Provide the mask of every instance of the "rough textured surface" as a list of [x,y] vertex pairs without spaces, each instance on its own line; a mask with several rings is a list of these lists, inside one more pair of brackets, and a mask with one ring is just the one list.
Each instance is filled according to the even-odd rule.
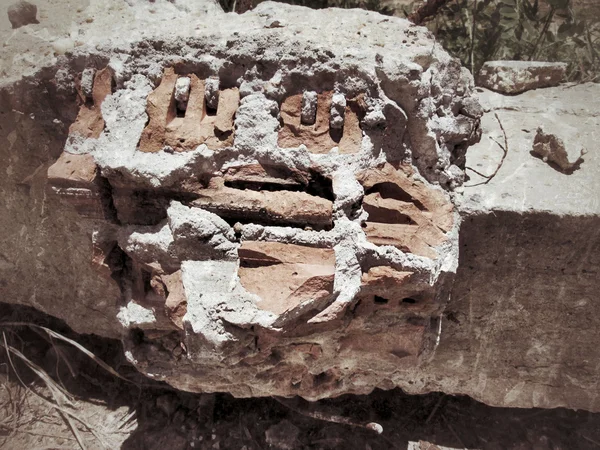
[[165,71],[158,87],[149,95],[147,105],[148,123],[144,129],[139,144],[139,150],[144,152],[173,151],[188,151],[194,149],[200,145],[205,144],[212,149],[230,146],[233,142],[233,118],[239,104],[239,93],[237,88],[228,89],[219,94],[218,104],[214,115],[208,115],[205,100],[206,96],[209,92],[205,86],[205,82],[192,73],[190,77],[179,77],[171,67]]
[[[314,11],[267,3],[242,16],[221,14],[205,3],[131,2],[132,6],[102,3],[122,12],[129,32],[115,40],[105,32],[115,21],[102,12],[81,33],[85,43],[65,56],[38,62],[49,66],[18,82],[12,67],[2,87],[2,150],[7,169],[0,185],[8,210],[0,219],[3,230],[0,265],[3,297],[62,317],[77,330],[122,338],[129,358],[142,372],[188,391],[228,391],[238,396],[299,395],[312,399],[398,386],[415,394],[429,391],[468,394],[494,405],[599,408],[590,390],[597,377],[593,330],[596,252],[598,162],[592,152],[580,169],[567,176],[531,155],[533,136],[519,130],[536,130],[549,114],[561,114],[565,123],[588,122],[592,140],[599,113],[585,110],[577,99],[593,98],[595,87],[534,91],[517,98],[482,92],[486,135],[504,142],[494,112],[508,132],[509,152],[495,179],[478,187],[474,171],[463,187],[467,148],[479,139],[481,113],[470,76],[420,29],[402,20],[354,10]],[[111,89],[99,108],[104,126],[98,136],[68,132],[81,109],[89,106],[90,71],[111,73]],[[468,166],[491,174],[503,153],[488,137],[470,152]],[[222,146],[198,142],[178,146],[181,130],[197,132],[205,119],[220,132],[233,131]],[[302,93],[317,92],[315,124],[301,124]],[[190,78],[190,96],[185,110],[176,106],[175,85],[180,77]],[[359,143],[346,153],[335,139],[337,131]],[[260,279],[282,271],[286,283],[260,283]],[[374,223],[393,242],[372,240]],[[181,27],[165,29],[165,17],[179,18]],[[342,129],[339,125],[341,95],[346,100]],[[582,301],[566,321],[566,305]],[[17,281],[36,268],[30,285]],[[223,102],[227,120],[215,122]],[[284,133],[298,140],[281,146]],[[198,119],[191,126],[181,124],[189,116]],[[331,36],[332,20],[340,24]],[[90,12],[102,7],[92,2]]]
[[[80,92],[81,103],[59,160],[40,169],[39,182],[67,210],[82,213],[75,221],[86,225],[91,278],[114,288],[113,307],[101,309],[113,326],[102,334],[123,335],[131,361],[143,371],[187,390],[229,391],[236,395],[301,395],[313,399],[349,392],[369,392],[399,367],[412,367],[427,359],[435,345],[439,319],[457,263],[456,241],[458,222],[447,189],[461,185],[465,148],[479,138],[478,115],[462,115],[462,104],[474,103],[472,81],[462,68],[432,41],[430,33],[407,22],[358,11],[329,11],[342,21],[336,41],[323,48],[315,43],[331,22],[319,12],[266,3],[245,16],[215,15],[211,21],[223,24],[220,36],[211,31],[165,36],[163,41],[143,39],[135,28],[125,49],[100,40],[93,49],[83,48],[48,70],[50,82],[62,87],[65,96]],[[406,239],[392,238],[393,247],[368,236],[375,222],[398,228]],[[78,310],[63,311],[45,300],[37,306],[72,321]],[[354,55],[345,51],[367,35],[373,42]],[[404,53],[398,54],[391,33],[407,35]],[[265,21],[274,16],[294,27],[265,28]],[[301,119],[303,95],[315,118]],[[127,330],[143,330],[145,340],[133,339]],[[21,85],[15,84],[4,90],[10,99]],[[375,353],[371,347],[374,339],[383,342]],[[140,27],[160,26],[142,19]],[[217,98],[216,112],[206,105]],[[198,376],[199,367],[210,376]],[[47,289],[48,300],[57,293]],[[171,352],[186,347],[186,354]]]
[[531,61],[489,61],[484,63],[478,76],[478,85],[501,93],[510,95],[517,94],[534,89],[556,86],[564,80],[567,67],[566,63],[545,62]]
[[284,313],[289,314],[306,302],[320,302],[325,301],[331,297],[333,291],[335,270],[335,252],[331,249],[321,249],[289,244],[270,242],[244,241],[238,250],[240,261],[239,275],[241,283],[246,290],[257,295],[260,299],[256,305],[260,308],[280,315]]

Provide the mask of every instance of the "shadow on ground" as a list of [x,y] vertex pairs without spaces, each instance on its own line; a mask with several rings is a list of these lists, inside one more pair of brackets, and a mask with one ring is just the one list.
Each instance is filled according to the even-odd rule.
[[[116,409],[126,407],[136,425],[123,441],[121,449],[247,449],[406,449],[410,441],[423,441],[454,448],[511,449],[592,449],[600,447],[600,414],[562,409],[515,409],[490,407],[466,397],[447,396],[439,393],[417,396],[406,395],[401,390],[383,391],[378,390],[367,396],[346,396],[310,404],[309,411],[342,416],[361,422],[378,422],[385,430],[381,435],[365,429],[332,423],[307,417],[271,398],[237,399],[225,394],[193,394],[177,391],[164,384],[151,381],[137,373],[124,359],[119,341],[75,334],[59,321],[28,308],[10,306],[0,303],[0,321],[26,321],[46,326],[76,340],[135,383],[127,383],[109,374],[80,352],[65,344],[50,341],[30,328],[0,327],[6,334],[8,342],[41,367],[85,405],[102,405],[107,415]],[[24,439],[14,440],[19,433],[4,424],[0,416],[0,448],[23,448]],[[24,383],[33,387],[41,383],[38,376],[14,358],[14,363]],[[76,440],[60,441],[60,448],[79,448]],[[0,351],[0,368],[9,367],[4,347]],[[45,448],[59,448],[50,443],[46,437]],[[56,346],[63,357],[57,358]]]

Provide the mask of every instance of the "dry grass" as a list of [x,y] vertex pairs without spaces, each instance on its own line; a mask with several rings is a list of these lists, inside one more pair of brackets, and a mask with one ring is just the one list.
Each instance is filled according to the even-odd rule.
[[[78,401],[64,386],[58,374],[58,361],[64,362],[70,373],[75,377],[75,372],[64,353],[55,345],[54,340],[66,342],[74,347],[112,375],[127,382],[131,383],[93,353],[78,343],[46,327],[24,322],[2,322],[0,326],[2,330],[2,346],[6,354],[7,364],[3,363],[6,381],[0,385],[5,394],[1,396],[0,409],[4,414],[0,419],[0,430],[4,430],[5,442],[14,438],[18,434],[28,434],[45,438],[59,439],[75,441],[80,449],[99,448],[110,449],[117,448],[122,440],[122,435],[129,435],[137,426],[134,416],[135,412],[127,413],[115,423],[103,424],[93,423],[78,406]],[[52,346],[57,357],[57,365],[54,378],[43,368],[31,360],[14,345],[24,342],[18,332],[18,327],[28,327],[37,331],[47,339]],[[47,410],[52,411],[64,422],[70,434],[51,434],[30,429],[33,424],[44,420],[39,413],[41,405]],[[35,375],[36,383],[26,383],[20,372],[19,366],[24,366]],[[9,383],[11,373],[19,383]],[[31,407],[32,401],[37,404],[35,409]],[[40,382],[42,388],[34,386]],[[60,424],[52,423],[55,427]]]

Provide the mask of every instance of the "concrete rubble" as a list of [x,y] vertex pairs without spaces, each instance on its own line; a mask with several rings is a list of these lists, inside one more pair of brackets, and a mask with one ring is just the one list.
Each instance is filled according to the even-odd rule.
[[[30,305],[63,319],[77,331],[122,338],[128,360],[147,376],[196,392],[229,392],[236,396],[301,396],[309,400],[400,386],[411,394],[437,391],[469,395],[493,405],[585,408],[599,411],[594,388],[598,351],[593,344],[593,293],[598,287],[594,246],[598,246],[598,203],[580,196],[599,191],[595,154],[568,176],[531,155],[533,133],[549,114],[563,114],[566,121],[598,122],[598,115],[582,110],[574,114],[563,90],[552,90],[554,109],[531,116],[527,111],[544,103],[528,97],[506,112],[502,103],[521,101],[485,91],[478,97],[470,73],[433,41],[430,32],[407,21],[358,10],[313,10],[268,2],[243,15],[223,14],[213,3],[132,1],[122,9],[124,19],[137,18],[125,37],[106,32],[110,18],[91,1],[96,16],[82,32],[82,44],[27,77],[8,76],[1,88],[3,154],[7,175],[0,183],[7,213],[1,216],[0,291],[8,301]],[[492,173],[502,129],[506,130],[509,149],[497,176],[478,186],[477,173]],[[515,298],[514,280],[535,277]],[[182,19],[181,26],[165,29],[166,16]],[[569,97],[585,89],[597,93],[595,85],[572,88]],[[547,283],[550,278],[562,287],[556,291]],[[558,258],[542,257],[549,247]],[[556,331],[569,332],[569,341]]]
[[[558,170],[569,173],[577,169],[579,165],[583,162],[583,157],[587,151],[585,148],[577,148],[575,143],[581,142],[575,135],[579,132],[575,127],[562,126],[558,126],[554,123],[546,124],[547,128],[551,128],[555,132],[545,132],[542,126],[537,128],[533,146],[532,153],[541,157],[544,161],[557,166]],[[557,134],[561,134],[560,138]]]

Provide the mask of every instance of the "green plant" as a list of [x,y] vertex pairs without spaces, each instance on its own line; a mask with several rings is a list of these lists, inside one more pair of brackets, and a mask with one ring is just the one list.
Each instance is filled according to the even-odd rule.
[[582,19],[575,16],[570,4],[570,0],[546,0],[546,7],[542,8],[538,0],[455,0],[439,10],[438,14],[427,25],[449,52],[459,59],[476,74],[485,61],[499,59],[560,61],[569,63],[568,80],[594,81],[600,79],[600,19]]

